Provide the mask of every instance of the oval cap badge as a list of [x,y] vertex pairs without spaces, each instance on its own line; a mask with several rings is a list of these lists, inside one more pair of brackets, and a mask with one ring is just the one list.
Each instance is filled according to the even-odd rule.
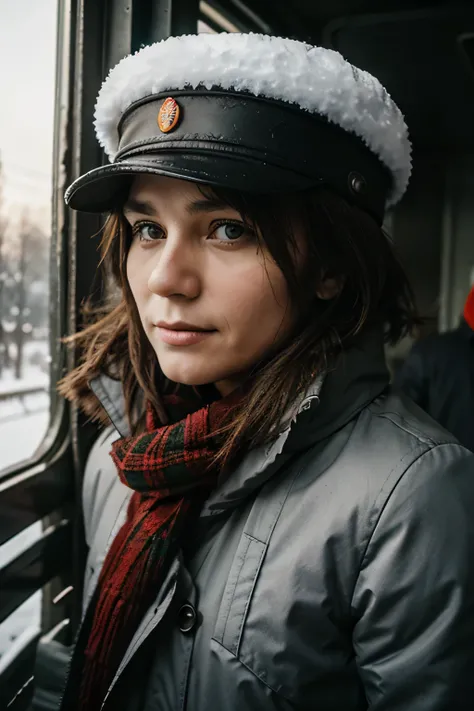
[[157,122],[160,130],[164,133],[171,131],[177,124],[180,114],[180,108],[177,102],[171,97],[167,97],[164,101],[158,113]]

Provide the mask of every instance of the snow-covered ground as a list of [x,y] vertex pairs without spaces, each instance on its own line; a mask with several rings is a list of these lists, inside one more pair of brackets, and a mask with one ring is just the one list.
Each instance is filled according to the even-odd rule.
[[[24,378],[16,380],[11,372],[3,371],[0,380],[0,393],[5,393],[17,388],[43,386],[46,391],[20,398],[0,400],[0,482],[2,469],[32,456],[40,444],[46,432],[49,421],[49,413],[48,376],[38,367],[30,365],[25,370]],[[7,651],[13,652],[15,646],[21,644],[21,637],[26,630],[39,629],[40,625],[41,591],[39,591],[0,625],[0,671]],[[0,566],[5,565],[36,539],[41,534],[41,524],[35,524],[2,546],[0,546]]]
[[0,477],[1,470],[20,461],[31,457],[41,442],[47,430],[49,419],[49,376],[38,367],[34,366],[28,366],[23,377],[19,380],[15,379],[11,371],[3,371],[0,380],[0,395],[16,390],[42,387],[45,391],[6,400],[0,399]]
[[[43,410],[29,414],[25,414],[10,420],[3,420],[1,416],[2,408],[2,403],[0,403],[0,471],[5,468],[22,460],[30,458],[34,453],[43,439],[47,429],[49,418],[49,411],[47,408],[49,404],[49,399],[46,399],[46,406],[43,405]],[[36,400],[35,407],[39,406]],[[34,396],[38,399],[41,396]]]

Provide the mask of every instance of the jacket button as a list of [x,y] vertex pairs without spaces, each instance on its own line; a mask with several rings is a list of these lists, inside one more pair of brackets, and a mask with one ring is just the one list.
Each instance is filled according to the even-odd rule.
[[185,603],[180,607],[178,614],[178,622],[179,628],[182,633],[188,633],[192,631],[195,626],[197,619],[197,615],[194,606],[189,603]]

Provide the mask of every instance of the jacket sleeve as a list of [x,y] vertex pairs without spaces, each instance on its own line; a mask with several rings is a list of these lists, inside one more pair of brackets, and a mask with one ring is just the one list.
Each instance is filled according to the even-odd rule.
[[429,385],[428,362],[423,350],[421,344],[415,344],[397,373],[394,378],[394,384],[413,400],[419,406],[426,411],[429,411]]
[[113,442],[117,439],[118,435],[114,428],[109,428],[100,435],[92,447],[87,460],[84,475],[82,491],[82,500],[85,534],[87,544],[89,548],[84,579],[84,605],[88,601],[90,594],[90,585],[94,575],[101,568],[105,555],[108,543],[116,533],[125,519],[127,504],[132,492],[129,488],[122,484],[117,475],[115,467],[109,453]]
[[474,456],[456,444],[441,444],[424,453],[411,465],[398,482],[385,504],[369,540],[352,599],[352,612],[354,616],[353,642],[358,666],[370,711],[471,711],[474,707]]
[[99,436],[93,445],[87,459],[82,486],[82,505],[86,542],[89,548],[92,547],[97,531],[104,516],[104,509],[113,489],[116,484],[117,476],[116,471],[109,453],[112,447],[112,443],[117,439],[118,435],[114,428],[108,428]]

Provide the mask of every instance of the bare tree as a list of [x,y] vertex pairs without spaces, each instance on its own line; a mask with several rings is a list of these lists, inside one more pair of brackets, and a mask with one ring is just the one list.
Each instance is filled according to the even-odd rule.
[[0,378],[2,375],[3,369],[9,366],[9,354],[8,345],[6,339],[6,335],[3,327],[2,318],[5,312],[4,307],[4,296],[6,281],[8,276],[7,271],[7,266],[5,256],[5,247],[7,228],[7,222],[3,212],[3,193],[2,195],[3,181],[2,164],[0,158]]
[[[25,212],[19,222],[19,227],[11,242],[11,250],[9,254],[9,263],[11,275],[9,293],[10,313],[14,320],[14,326],[11,333],[12,341],[15,347],[15,378],[22,378],[24,345],[27,339],[31,337],[33,326],[32,321],[47,323],[47,314],[48,302],[47,298],[48,280],[48,240],[46,236]],[[42,292],[43,298],[39,300],[38,293]],[[43,289],[37,290],[38,285]]]

